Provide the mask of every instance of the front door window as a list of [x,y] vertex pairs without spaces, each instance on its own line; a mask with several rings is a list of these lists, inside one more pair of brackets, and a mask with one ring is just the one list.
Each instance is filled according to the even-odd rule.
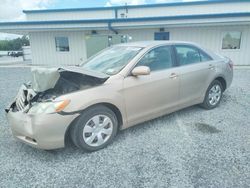
[[172,55],[171,51],[172,51],[170,46],[163,46],[154,49],[150,51],[138,62],[137,66],[147,66],[149,67],[151,71],[156,71],[163,70],[169,68],[170,68],[173,66]]

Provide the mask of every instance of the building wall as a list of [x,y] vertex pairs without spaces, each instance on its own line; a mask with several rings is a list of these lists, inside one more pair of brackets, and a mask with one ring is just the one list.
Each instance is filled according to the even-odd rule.
[[[82,62],[81,59],[84,60],[86,59],[86,54],[85,37],[84,32],[80,31],[66,31],[64,32],[33,32],[29,34],[30,38],[31,45],[32,51],[32,63],[35,64],[45,64],[54,66],[59,65],[70,65],[78,64]],[[55,37],[59,37],[61,36],[65,37],[64,36],[68,37],[69,43],[69,48],[70,48],[69,52],[60,52],[56,51],[55,41]]]
[[[240,65],[250,65],[250,55],[249,51],[250,47],[250,29],[249,25],[245,25],[241,26],[240,25],[236,26],[203,26],[189,27],[167,28],[164,30],[170,32],[170,40],[177,40],[195,42],[201,45],[206,48],[218,53],[229,57],[233,60],[235,64]],[[82,31],[76,31],[54,32],[34,32],[30,34],[31,43],[32,51],[32,60],[34,64],[47,64],[51,65],[68,64],[78,64],[82,62],[81,59],[85,61],[87,57],[86,50],[86,37],[90,37],[90,32]],[[222,50],[222,41],[223,33],[227,31],[242,31],[241,44],[241,49],[237,50]],[[141,29],[119,30],[119,34],[122,34],[131,36],[133,41],[154,40],[154,32],[159,32],[159,28],[153,29]],[[67,36],[69,39],[70,52],[57,52],[55,48],[55,36]],[[102,31],[98,31],[98,34],[107,35],[113,32]]]
[[70,12],[72,11],[64,12],[56,12],[38,13],[30,13],[26,14],[26,17],[28,21],[36,21],[36,20],[40,21],[59,20],[76,20],[99,19],[103,19],[114,18],[115,16],[115,12],[112,10],[100,10],[96,11],[78,11]]
[[229,13],[243,12],[247,12],[250,11],[250,2],[244,2],[246,3],[239,2],[236,2],[232,3],[223,3],[213,4],[193,5],[177,6],[173,6],[153,7],[155,8],[148,7],[137,9],[139,8],[134,8],[128,9],[127,13],[126,14],[126,10],[122,9],[118,10],[118,17],[121,17],[121,14],[125,14],[125,16],[129,18],[146,17],[152,17],[152,14],[154,17],[161,16],[167,16],[186,15],[207,14]]
[[[250,55],[249,51],[250,47],[250,29],[249,25],[247,26],[227,26],[207,27],[203,27],[183,28],[179,28],[171,29],[170,32],[170,39],[173,40],[182,40],[195,42],[211,50],[220,54],[231,58],[235,64],[240,65],[250,65]],[[241,46],[239,50],[235,49],[231,50],[222,50],[222,41],[223,33],[227,31],[240,31],[242,32],[241,41]]]
[[[189,27],[165,28],[165,31],[170,32],[170,40],[188,41],[197,43],[204,47],[222,55],[229,57],[233,60],[235,64],[240,65],[250,65],[250,55],[249,51],[250,47],[250,28],[249,24],[244,26],[217,26]],[[222,41],[223,33],[227,31],[242,31],[241,44],[241,48],[238,50],[222,50]],[[154,32],[159,32],[159,28],[155,29],[124,30],[120,32],[124,34],[128,33],[132,37],[133,41],[154,40]]]
[[188,5],[188,4],[180,6],[171,6],[162,4],[161,6],[153,7],[138,7],[128,6],[127,8],[121,7],[112,8],[108,7],[108,9],[78,9],[65,11],[56,10],[58,11],[44,12],[27,12],[26,15],[28,21],[32,21],[39,20],[37,21],[54,20],[77,20],[96,19],[115,18],[116,12],[117,9],[117,18],[135,18],[146,17],[169,16],[184,15],[207,14],[229,13],[246,12],[250,12],[250,2],[229,2],[227,3],[220,3],[202,4]]

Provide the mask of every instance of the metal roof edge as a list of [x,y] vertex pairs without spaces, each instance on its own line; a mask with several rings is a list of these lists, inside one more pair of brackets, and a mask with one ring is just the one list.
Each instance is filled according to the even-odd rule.
[[10,22],[0,22],[0,26],[17,25],[32,25],[51,24],[68,24],[87,23],[107,23],[112,22],[110,23],[127,22],[132,22],[149,21],[153,21],[172,20],[191,19],[196,19],[215,18],[219,18],[238,17],[250,17],[250,12],[238,12],[240,13],[236,13],[208,14],[203,14],[187,15],[167,16],[155,17],[151,17],[131,18],[123,18],[115,19],[117,18],[111,19],[99,19],[79,20],[62,20],[42,21],[30,21]]
[[250,2],[249,0],[199,0],[197,1],[178,2],[161,3],[153,4],[134,5],[113,6],[107,7],[99,7],[81,8],[76,8],[58,9],[50,9],[32,10],[23,10],[24,13],[41,13],[60,12],[81,11],[90,11],[107,10],[111,10],[124,9],[129,8],[127,9],[136,8],[142,8],[161,7],[176,6],[195,5],[211,4],[220,3],[233,3],[246,2]]

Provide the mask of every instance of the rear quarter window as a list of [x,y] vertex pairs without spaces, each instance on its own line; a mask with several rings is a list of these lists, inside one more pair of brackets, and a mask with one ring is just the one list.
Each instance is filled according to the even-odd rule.
[[201,62],[209,61],[213,60],[209,55],[204,52],[200,50],[199,49],[200,54]]

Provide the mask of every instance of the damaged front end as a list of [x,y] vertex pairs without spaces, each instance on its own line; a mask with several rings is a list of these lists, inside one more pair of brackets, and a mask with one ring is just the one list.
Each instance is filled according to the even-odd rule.
[[[104,74],[97,73],[84,70],[78,67],[73,67],[69,68],[31,68],[32,76],[32,81],[29,83],[23,84],[19,90],[17,95],[14,101],[6,111],[8,113],[10,109],[14,112],[18,112],[18,111],[26,113],[30,111],[31,107],[35,107],[38,103],[47,103],[53,101],[58,97],[62,95],[81,90],[83,90],[103,84],[108,78],[108,76]],[[38,108],[35,110],[39,112]]]
[[70,124],[79,114],[62,115],[61,113],[71,101],[68,99],[59,99],[58,97],[68,93],[75,92],[97,86],[102,84],[109,78],[104,75],[100,75],[92,72],[84,71],[76,67],[74,68],[62,68],[56,69],[36,68],[32,69],[32,81],[29,83],[23,84],[19,90],[14,102],[5,110],[7,119],[12,131],[13,136],[17,139],[33,147],[50,150],[49,149],[63,148],[65,144],[64,140],[65,132]]

